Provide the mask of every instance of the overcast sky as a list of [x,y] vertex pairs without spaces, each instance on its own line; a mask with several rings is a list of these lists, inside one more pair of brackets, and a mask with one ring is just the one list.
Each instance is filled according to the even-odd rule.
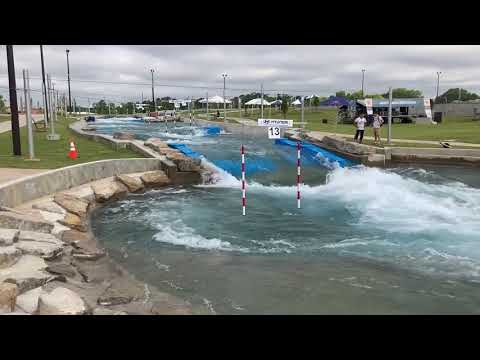
[[[367,93],[386,92],[389,86],[421,89],[425,96],[436,96],[436,71],[442,71],[440,82],[440,93],[452,87],[460,87],[480,93],[480,46],[384,46],[380,45],[370,46],[349,45],[343,46],[312,45],[304,46],[217,46],[182,45],[176,46],[78,46],[46,46],[44,52],[46,70],[55,80],[55,88],[61,91],[67,90],[66,48],[70,49],[70,65],[72,96],[76,98],[78,103],[87,104],[89,98],[92,103],[101,98],[113,101],[140,101],[143,93],[145,99],[151,99],[151,69],[155,69],[155,97],[170,96],[179,98],[189,96],[198,97],[205,96],[207,89],[173,87],[178,86],[209,86],[209,96],[222,95],[223,80],[221,74],[227,72],[227,97],[258,90],[262,82],[267,93],[285,92],[294,95],[309,95],[313,93],[324,96],[331,95],[340,90],[354,91],[361,88],[361,69],[365,69],[365,89]],[[30,72],[32,89],[40,89],[41,66],[39,46],[19,46],[14,46],[15,66],[18,87],[23,87],[22,69],[27,68]],[[8,98],[7,64],[5,46],[0,48],[0,94]],[[101,81],[146,84],[105,84]]]

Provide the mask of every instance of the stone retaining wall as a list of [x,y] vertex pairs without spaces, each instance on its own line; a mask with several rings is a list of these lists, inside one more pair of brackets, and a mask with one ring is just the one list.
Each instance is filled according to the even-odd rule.
[[0,206],[15,207],[25,202],[90,182],[120,174],[142,172],[164,169],[170,165],[174,165],[161,159],[133,158],[135,159],[124,159],[104,160],[70,166],[46,172],[41,174],[28,177],[6,183],[0,186]]

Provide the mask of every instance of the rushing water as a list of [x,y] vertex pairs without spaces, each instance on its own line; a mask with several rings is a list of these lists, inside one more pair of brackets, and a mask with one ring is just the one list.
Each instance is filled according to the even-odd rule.
[[[94,233],[115,258],[141,279],[205,307],[210,313],[253,314],[304,313],[480,313],[480,179],[476,169],[446,168],[397,168],[385,170],[360,166],[340,168],[322,158],[302,157],[305,184],[302,188],[302,209],[296,209],[295,163],[296,149],[275,145],[265,137],[242,133],[207,137],[202,129],[183,124],[166,132],[164,124],[145,124],[133,121],[113,119],[98,121],[97,131],[107,133],[121,129],[135,132],[143,138],[156,136],[172,142],[185,143],[206,157],[205,165],[220,164],[231,172],[218,169],[216,183],[190,187],[173,187],[134,195],[96,211],[91,219]],[[247,216],[241,216],[241,192],[238,177],[233,176],[240,167],[239,147],[245,142],[247,163],[256,165],[247,176]]]

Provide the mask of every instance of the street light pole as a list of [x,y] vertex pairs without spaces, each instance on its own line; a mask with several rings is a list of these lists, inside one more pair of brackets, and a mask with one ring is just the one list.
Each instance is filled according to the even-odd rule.
[[364,97],[364,75],[366,70],[364,69],[362,69],[362,97]]
[[14,64],[13,47],[12,45],[6,45],[9,86],[11,117],[12,141],[14,155],[21,156],[20,130],[18,114],[17,94],[16,89],[16,84]]
[[69,54],[70,50],[68,49],[66,49],[67,61],[67,66],[68,86],[69,98],[69,102],[70,112],[72,108],[71,100],[71,96],[70,79],[69,62]]
[[44,114],[45,128],[49,125],[49,121],[48,102],[48,97],[46,88],[45,71],[44,62],[43,51],[43,47],[41,44],[40,46],[41,61],[42,71],[42,83],[43,87],[44,103]]
[[437,87],[436,96],[437,100],[439,96],[439,82],[440,74],[442,74],[442,72],[437,72]]
[[224,110],[224,124],[226,121],[226,100],[225,96],[226,82],[227,73],[223,73],[222,76],[224,80],[223,93]]
[[154,71],[153,69],[149,70],[151,71],[151,75],[152,89],[152,99],[154,107],[154,112],[158,111],[157,110],[156,107],[156,103],[154,93],[154,79],[153,75]]

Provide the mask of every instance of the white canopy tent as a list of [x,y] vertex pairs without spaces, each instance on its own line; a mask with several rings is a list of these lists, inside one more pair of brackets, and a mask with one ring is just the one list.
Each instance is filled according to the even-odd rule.
[[[223,104],[224,102],[224,101],[223,97],[217,95],[215,96],[210,98],[209,96],[208,101],[208,103],[211,104]],[[206,103],[207,103],[207,99],[205,98],[198,101],[203,104]],[[227,104],[231,104],[233,102],[229,101],[231,100],[225,99],[225,103]]]
[[291,105],[297,106],[295,105],[300,105],[303,103],[298,99],[296,99]]
[[[251,100],[244,104],[247,105],[257,105],[261,106],[262,104],[262,99],[260,98],[256,98]],[[272,105],[269,102],[264,99],[263,100],[263,105],[265,106],[267,106]]]

